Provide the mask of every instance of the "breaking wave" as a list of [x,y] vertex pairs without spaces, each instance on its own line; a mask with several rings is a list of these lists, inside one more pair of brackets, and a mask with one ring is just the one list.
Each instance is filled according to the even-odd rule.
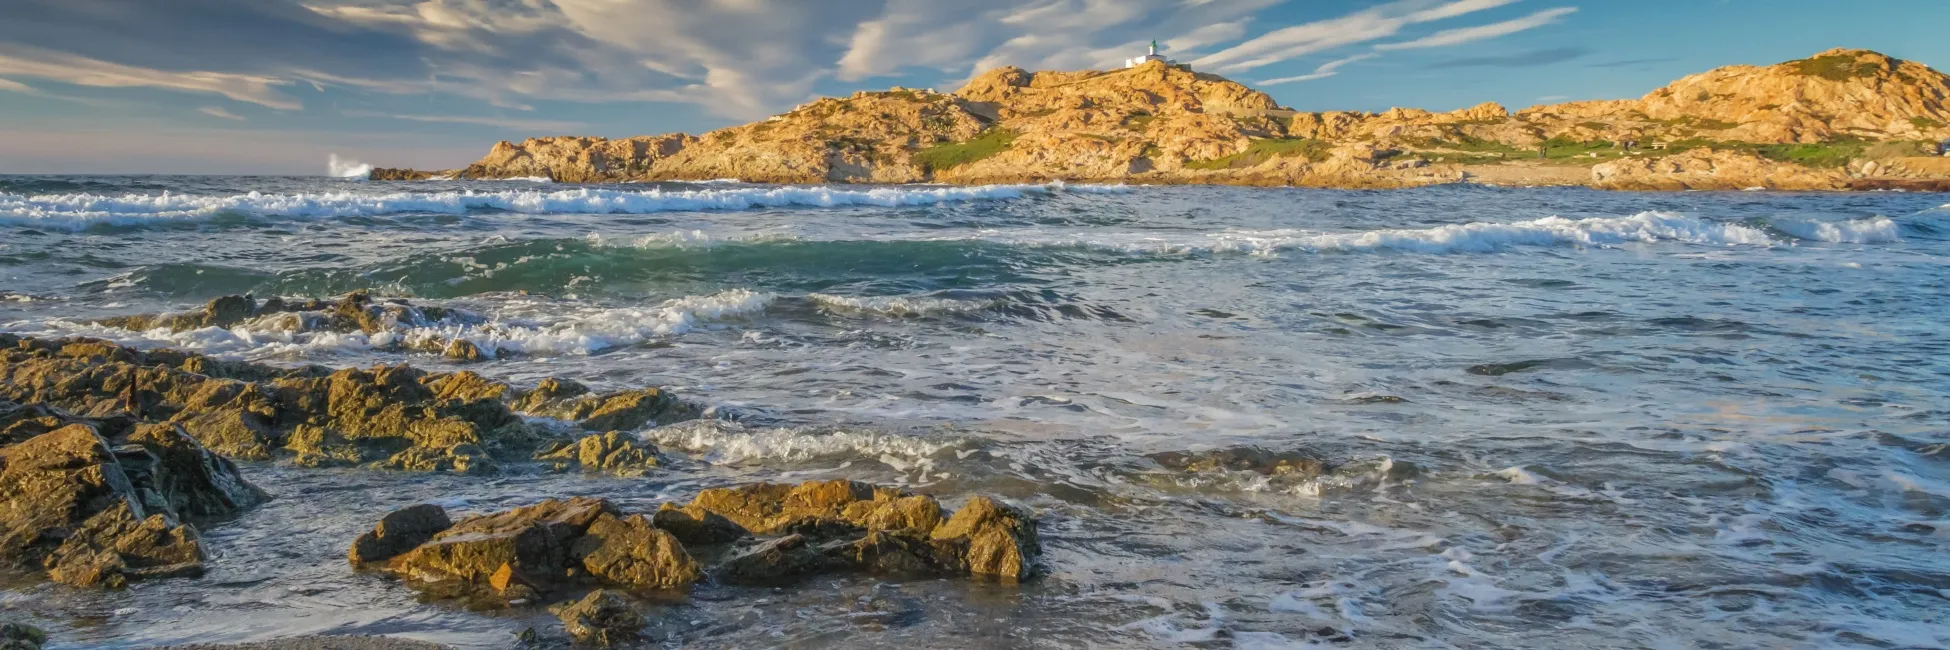
[[716,294],[675,298],[642,308],[566,308],[557,303],[511,304],[494,318],[456,319],[421,325],[395,324],[391,329],[369,334],[362,332],[309,331],[283,319],[252,321],[229,328],[211,327],[174,333],[166,328],[140,331],[63,320],[6,323],[0,330],[35,336],[91,336],[138,347],[172,347],[228,358],[266,358],[337,349],[356,350],[400,346],[421,350],[430,342],[461,340],[472,342],[491,358],[511,353],[548,356],[583,355],[675,336],[718,323],[761,313],[776,299],[772,294],[734,288]]
[[501,211],[528,214],[639,214],[680,211],[730,211],[780,207],[913,206],[960,201],[1013,199],[1064,192],[1079,193],[1122,192],[1123,186],[1071,186],[1060,184],[1040,185],[995,185],[956,187],[887,187],[855,189],[826,186],[754,187],[666,191],[662,189],[631,190],[593,189],[502,191],[487,192],[387,193],[335,192],[280,194],[249,193],[224,196],[125,194],[117,196],[86,193],[30,196],[0,193],[0,224],[78,230],[98,225],[137,225],[208,221],[222,216],[306,220],[403,214],[437,214],[464,215],[479,211]]
[[328,172],[331,177],[340,178],[365,179],[369,176],[373,166],[351,159],[342,159],[336,154],[330,154],[328,158]]
[[804,462],[817,460],[862,458],[876,460],[902,471],[913,467],[931,464],[931,458],[948,450],[971,446],[966,440],[936,440],[871,431],[835,430],[786,427],[765,428],[748,426],[730,421],[705,419],[688,421],[647,430],[639,434],[643,439],[663,447],[700,455],[706,461],[723,464],[739,464],[757,462]]
[[1473,222],[1420,229],[1388,229],[1343,233],[1324,233],[1300,230],[1228,231],[1166,237],[1148,233],[1110,233],[1085,235],[988,233],[983,239],[1027,246],[1083,248],[1141,255],[1240,254],[1272,256],[1282,252],[1358,252],[1391,251],[1422,253],[1495,252],[1518,246],[1572,246],[1596,248],[1667,242],[1722,246],[1744,245],[1765,246],[1781,244],[1760,228],[1734,223],[1721,223],[1665,212],[1643,212],[1632,216],[1571,219],[1556,216],[1510,223]]
[[1902,241],[1901,228],[1898,223],[1887,217],[1878,216],[1837,222],[1808,220],[1777,220],[1769,223],[1774,229],[1800,240],[1820,242],[1869,244],[1878,243],[1894,243]]

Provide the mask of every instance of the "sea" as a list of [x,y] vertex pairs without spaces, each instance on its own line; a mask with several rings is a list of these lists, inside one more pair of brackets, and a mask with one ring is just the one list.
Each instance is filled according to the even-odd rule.
[[[0,330],[31,336],[88,336],[280,365],[460,367],[521,385],[556,375],[608,390],[660,385],[707,409],[704,420],[632,432],[662,449],[666,467],[638,479],[523,469],[470,477],[243,462],[245,475],[277,498],[237,518],[202,525],[210,572],[113,591],[79,590],[22,578],[0,583],[0,611],[47,626],[57,648],[132,648],[171,643],[256,641],[302,634],[386,634],[473,648],[509,648],[521,630],[554,622],[542,608],[470,611],[346,565],[346,545],[390,509],[429,501],[459,512],[491,512],[556,496],[601,495],[635,511],[739,482],[850,478],[936,495],[948,506],[988,493],[1036,513],[1043,575],[1024,583],[827,576],[784,589],[707,586],[653,607],[646,635],[663,647],[1098,648],[1918,648],[1950,645],[1950,194],[1623,191],[1459,185],[1384,191],[1053,184],[966,186],[755,185],[737,182],[564,185],[539,180],[380,182],[318,177],[0,176]],[[134,331],[89,324],[102,316],[189,309],[222,295],[327,297],[355,291],[466,310],[479,320],[420,332]],[[469,365],[399,348],[404,336],[470,339],[495,358]]]

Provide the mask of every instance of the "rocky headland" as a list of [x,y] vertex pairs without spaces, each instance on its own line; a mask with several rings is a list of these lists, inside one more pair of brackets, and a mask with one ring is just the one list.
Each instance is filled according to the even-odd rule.
[[1950,190],[1950,158],[1942,157],[1938,144],[1950,138],[1950,77],[1919,63],[1864,50],[1837,49],[1771,66],[1728,66],[1678,80],[1638,99],[1569,102],[1510,111],[1494,102],[1449,112],[1417,110],[1298,112],[1243,84],[1160,61],[1116,71],[1031,72],[1009,66],[981,74],[953,93],[901,88],[820,99],[758,122],[695,135],[671,134],[615,139],[563,136],[499,142],[480,160],[459,170],[376,169],[374,180],[545,178],[568,183],[732,179],[761,183],[989,183],[1054,181],[1385,188],[1464,182],[1510,185],[1579,185],[1618,190],[1742,189],[1837,190],[1897,189]]

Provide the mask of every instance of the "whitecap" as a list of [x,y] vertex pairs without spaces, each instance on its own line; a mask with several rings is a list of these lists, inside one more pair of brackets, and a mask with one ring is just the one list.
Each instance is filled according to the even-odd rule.
[[0,223],[34,227],[79,230],[98,224],[125,225],[202,221],[225,215],[302,220],[417,213],[464,215],[475,210],[497,210],[527,214],[644,214],[676,211],[739,210],[785,207],[910,206],[962,201],[1016,199],[1059,192],[1123,192],[1119,186],[1077,186],[1051,185],[993,185],[925,188],[911,187],[844,188],[829,186],[791,186],[682,190],[623,190],[584,188],[562,190],[412,192],[385,193],[337,192],[282,194],[252,193],[222,196],[125,194],[117,196],[84,193],[29,196],[0,192]]

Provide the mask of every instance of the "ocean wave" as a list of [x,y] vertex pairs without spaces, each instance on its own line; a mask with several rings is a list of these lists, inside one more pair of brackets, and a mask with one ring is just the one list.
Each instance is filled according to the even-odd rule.
[[1631,216],[1570,219],[1556,216],[1511,223],[1472,222],[1421,229],[1388,229],[1343,233],[1324,233],[1291,229],[1252,231],[1239,230],[1165,237],[1148,233],[1108,233],[1087,235],[986,233],[981,238],[1017,245],[1097,249],[1137,255],[1238,254],[1273,256],[1285,251],[1312,252],[1368,252],[1385,250],[1421,253],[1496,252],[1519,246],[1572,246],[1598,248],[1665,242],[1723,246],[1741,245],[1764,246],[1780,244],[1760,228],[1740,224],[1714,222],[1667,212],[1642,212]]
[[1777,220],[1770,223],[1773,228],[1800,240],[1822,242],[1868,244],[1902,242],[1901,227],[1889,217],[1877,216],[1837,222],[1833,221],[1799,220]]
[[968,446],[970,442],[962,440],[939,440],[889,434],[884,432],[781,427],[759,428],[722,420],[693,420],[642,431],[639,437],[663,447],[700,455],[706,461],[723,464],[739,464],[759,462],[803,462],[832,459],[864,459],[880,461],[900,471],[931,464],[931,458],[948,450]]
[[822,308],[829,311],[899,317],[919,317],[949,314],[965,314],[979,312],[994,308],[999,302],[995,299],[962,299],[924,295],[908,296],[876,296],[864,297],[844,296],[812,292],[807,298]]
[[122,194],[118,196],[84,193],[27,196],[0,192],[0,224],[79,230],[96,225],[139,225],[152,223],[197,222],[225,216],[305,220],[420,213],[463,215],[476,211],[493,210],[530,214],[641,214],[677,211],[728,211],[784,207],[910,206],[961,201],[1012,199],[1063,192],[1085,193],[1125,191],[1121,186],[1073,186],[1052,184],[948,187],[885,187],[858,189],[823,186],[800,186],[683,190],[619,190],[588,188],[548,191],[535,190],[480,192],[395,193],[337,192],[282,194],[252,193],[224,196]]
[[566,308],[559,304],[507,305],[504,313],[488,318],[466,318],[420,325],[401,324],[377,333],[318,331],[291,326],[288,320],[251,321],[228,328],[213,327],[175,332],[165,328],[141,331],[64,320],[24,321],[0,325],[0,330],[39,337],[88,336],[143,348],[172,347],[227,358],[254,359],[287,356],[304,356],[321,351],[404,347],[424,350],[431,344],[454,340],[471,341],[491,358],[511,353],[542,356],[581,355],[681,335],[699,328],[760,313],[776,299],[774,295],[740,288],[709,295],[675,298],[644,308]]

